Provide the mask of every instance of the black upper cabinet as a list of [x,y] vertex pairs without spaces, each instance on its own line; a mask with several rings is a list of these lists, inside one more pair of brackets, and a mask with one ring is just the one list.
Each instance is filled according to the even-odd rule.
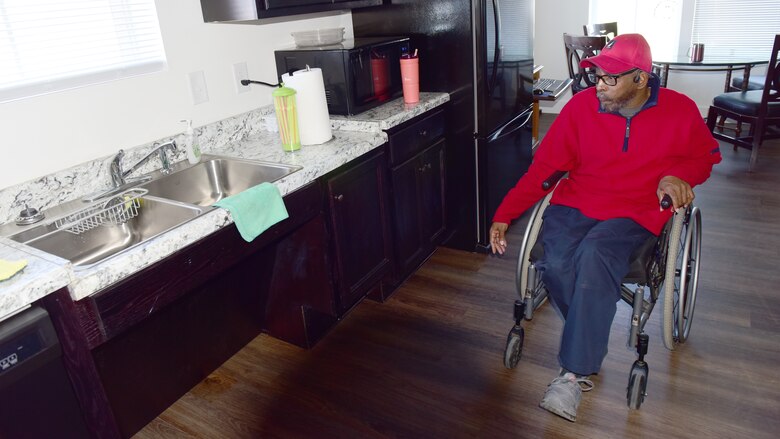
[[343,10],[371,6],[381,5],[383,0],[201,0],[204,22],[242,21],[320,12],[338,10]]

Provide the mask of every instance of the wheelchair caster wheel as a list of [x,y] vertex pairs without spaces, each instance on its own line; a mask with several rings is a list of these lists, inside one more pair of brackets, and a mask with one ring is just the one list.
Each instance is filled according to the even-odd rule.
[[627,391],[627,402],[630,409],[639,409],[646,395],[646,391],[648,374],[648,365],[643,361],[636,361],[632,367],[629,379]]
[[515,326],[508,334],[506,347],[504,355],[504,364],[506,368],[513,369],[519,361],[521,356],[524,339],[524,329],[519,326]]

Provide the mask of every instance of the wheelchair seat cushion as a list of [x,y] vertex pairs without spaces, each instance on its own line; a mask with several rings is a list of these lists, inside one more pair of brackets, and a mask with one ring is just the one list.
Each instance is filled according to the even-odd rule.
[[[629,273],[623,278],[623,283],[629,283],[647,285],[648,281],[648,268],[653,257],[659,237],[651,236],[640,246],[633,252],[630,258],[630,264]],[[532,263],[544,257],[544,249],[540,239],[537,239],[532,248],[530,254],[530,259]],[[541,237],[543,227],[539,235]]]

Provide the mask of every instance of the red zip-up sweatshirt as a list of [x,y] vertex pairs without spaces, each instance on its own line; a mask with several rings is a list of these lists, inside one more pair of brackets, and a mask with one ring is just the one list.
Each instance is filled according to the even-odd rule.
[[568,171],[568,176],[560,181],[551,200],[551,204],[564,205],[578,209],[583,215],[595,219],[630,218],[657,236],[672,214],[672,209],[660,212],[657,191],[659,181],[665,176],[675,176],[694,186],[703,183],[710,175],[713,165],[722,161],[718,143],[712,136],[693,101],[684,95],[658,86],[658,79],[654,74],[651,78],[651,95],[640,112],[630,118],[602,110],[593,87],[574,95],[558,116],[543,139],[527,172],[507,194],[493,217],[494,222],[509,223],[548,193],[541,188],[541,183],[556,171]]

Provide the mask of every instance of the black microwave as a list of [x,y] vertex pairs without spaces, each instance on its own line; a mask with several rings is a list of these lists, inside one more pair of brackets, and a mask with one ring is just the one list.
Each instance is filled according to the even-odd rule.
[[357,38],[333,45],[284,49],[275,51],[276,68],[279,78],[285,73],[310,67],[322,70],[329,114],[346,115],[354,115],[375,107],[402,94],[399,57],[410,50],[409,37],[376,37],[374,38]]

